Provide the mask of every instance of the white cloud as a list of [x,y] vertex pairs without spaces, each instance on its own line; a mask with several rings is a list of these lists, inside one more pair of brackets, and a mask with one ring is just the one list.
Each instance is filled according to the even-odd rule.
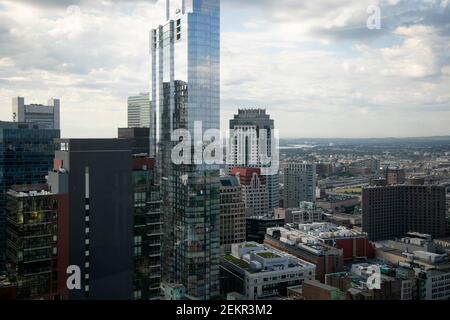
[[[401,0],[370,1],[366,0],[304,0],[261,0],[255,1],[223,0],[222,39],[222,126],[226,129],[228,120],[240,107],[267,107],[284,136],[343,136],[426,135],[447,134],[450,117],[450,62],[445,52],[449,52],[449,37],[439,32],[439,26],[426,24],[416,17],[408,21],[395,17],[383,21],[385,28],[378,33],[366,29],[367,9],[368,4],[381,4],[383,16],[390,16],[390,6],[402,6]],[[11,97],[21,95],[31,102],[45,102],[51,97],[61,97],[63,109],[62,120],[64,136],[97,137],[115,136],[117,127],[126,125],[126,97],[149,89],[148,31],[163,19],[164,3],[147,1],[63,1],[47,0],[42,7],[31,1],[0,1],[0,119],[9,120]],[[67,9],[70,4],[77,4],[81,10]]]

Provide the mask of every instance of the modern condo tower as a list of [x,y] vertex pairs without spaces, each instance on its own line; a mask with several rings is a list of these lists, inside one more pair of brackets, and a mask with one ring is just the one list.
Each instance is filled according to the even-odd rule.
[[194,123],[202,123],[202,133],[210,129],[220,130],[220,0],[166,0],[166,22],[151,31],[150,39],[152,92],[151,98],[155,107],[151,115],[152,131],[150,135],[150,157],[156,156],[163,198],[163,215],[164,231],[162,255],[162,285],[181,285],[185,287],[187,297],[191,299],[212,299],[219,295],[220,236],[219,231],[220,208],[219,193],[220,189],[219,166],[213,165],[184,163],[176,165],[171,158],[172,149],[180,141],[172,142],[171,135],[176,129],[187,129],[190,133],[191,141],[182,140],[202,150],[204,145],[211,143],[210,139],[203,140],[198,135],[194,135]]

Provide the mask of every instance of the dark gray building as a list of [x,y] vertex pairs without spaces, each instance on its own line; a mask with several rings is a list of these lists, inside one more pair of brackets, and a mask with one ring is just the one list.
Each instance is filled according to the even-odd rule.
[[52,165],[54,154],[54,139],[60,137],[60,131],[56,129],[49,129],[34,123],[0,122],[0,270],[4,270],[5,256],[5,231],[6,233],[5,212],[6,194],[12,185],[37,184],[41,184],[46,182],[45,178]]
[[150,149],[150,141],[149,143],[150,135],[150,128],[118,128],[118,139],[133,139],[132,155],[140,154],[144,154],[149,155]]
[[417,232],[429,234],[436,238],[445,237],[446,219],[445,187],[439,186],[399,185],[394,186],[376,187],[371,187],[363,188],[362,195],[362,225],[363,231],[368,233],[370,240],[374,241],[387,240],[402,237],[409,232]]
[[112,299],[129,300],[133,299],[133,216],[132,157],[131,150],[133,146],[131,140],[119,139],[68,139],[58,141],[59,147],[55,154],[54,169],[49,175],[48,181],[51,191],[56,194],[67,194],[69,203],[69,247],[69,265],[75,265],[81,267],[82,279],[82,290],[72,290],[69,295],[69,299]]
[[268,228],[279,227],[283,227],[285,223],[284,219],[277,218],[270,216],[255,216],[251,217],[246,217],[246,237],[247,241],[252,241],[263,244],[264,240]]
[[316,202],[316,168],[315,164],[303,163],[288,163],[285,168],[283,177],[284,185],[283,192],[284,208],[295,208],[299,206],[300,202]]

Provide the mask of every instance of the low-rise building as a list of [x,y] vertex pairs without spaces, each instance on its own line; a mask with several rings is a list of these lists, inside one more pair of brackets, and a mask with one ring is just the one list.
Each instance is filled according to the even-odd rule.
[[[414,282],[409,279],[401,279],[396,276],[395,269],[389,267],[385,265],[363,263],[361,264],[353,264],[350,272],[344,272],[326,275],[326,284],[340,289],[345,295],[345,300],[411,300],[413,296],[413,288]],[[375,267],[378,271],[378,280],[374,283],[372,278]]]
[[318,239],[320,242],[341,250],[343,251],[343,257],[344,261],[350,261],[356,259],[365,259],[374,257],[374,249],[366,233],[353,229],[351,229],[333,224],[323,222],[325,223],[299,224],[294,224],[288,225],[288,228],[295,229],[305,236],[307,236]]
[[391,264],[396,265],[405,262],[414,262],[428,269],[433,269],[436,264],[448,262],[448,256],[443,247],[436,242],[433,241],[430,235],[411,232],[405,237],[400,239],[375,242],[375,253],[377,258]]
[[287,296],[287,288],[293,286],[302,285],[305,280],[314,280],[315,276],[315,266],[310,263],[266,245],[262,245],[255,242],[247,242],[240,244],[232,244],[232,254],[224,256],[221,262],[222,280],[221,288],[224,293],[231,292],[236,292],[241,294],[250,300],[255,300],[271,298],[281,296]]
[[265,244],[266,244],[293,255],[303,260],[310,262],[316,266],[316,279],[322,282],[325,282],[325,275],[329,273],[334,273],[342,271],[344,266],[343,259],[343,249],[338,249],[321,242],[318,238],[306,235],[300,231],[287,226],[285,227],[268,228],[265,239]]
[[299,208],[279,208],[275,209],[275,218],[285,219],[285,223],[297,223],[301,224],[306,223],[320,222],[323,221],[323,217],[324,213],[323,209],[319,208],[315,203],[309,202],[301,202]]
[[246,237],[247,241],[253,241],[262,244],[264,240],[267,229],[273,227],[282,227],[285,223],[284,219],[277,218],[270,216],[264,215],[266,216],[254,216],[246,218]]
[[306,300],[340,300],[343,298],[343,294],[338,288],[327,285],[322,283],[318,281],[305,281],[303,285],[302,291],[303,299]]
[[337,213],[333,214],[325,214],[325,221],[327,221],[337,225],[344,226],[350,228],[356,227],[360,227],[362,223],[362,215],[360,214],[350,214],[340,213]]
[[377,258],[393,265],[398,266],[397,271],[397,276],[410,281],[414,284],[413,298],[420,300],[445,300],[450,299],[450,267],[449,256],[444,247],[440,246],[440,241],[433,241],[430,235],[424,235],[416,233],[408,233],[409,236],[395,241],[385,241],[376,243],[376,254]]
[[359,196],[339,194],[327,194],[326,197],[317,201],[317,205],[322,209],[330,211],[334,213],[350,213],[354,211],[355,206],[360,205],[360,198]]

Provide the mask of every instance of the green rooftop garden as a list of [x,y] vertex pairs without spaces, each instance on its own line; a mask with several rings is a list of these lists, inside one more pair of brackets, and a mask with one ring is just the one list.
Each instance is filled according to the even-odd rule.
[[280,256],[271,252],[260,252],[256,254],[263,258],[267,259],[271,259],[280,258]]
[[249,264],[245,261],[235,257],[231,255],[228,255],[224,257],[225,260],[232,263],[241,268],[246,269],[249,267]]

